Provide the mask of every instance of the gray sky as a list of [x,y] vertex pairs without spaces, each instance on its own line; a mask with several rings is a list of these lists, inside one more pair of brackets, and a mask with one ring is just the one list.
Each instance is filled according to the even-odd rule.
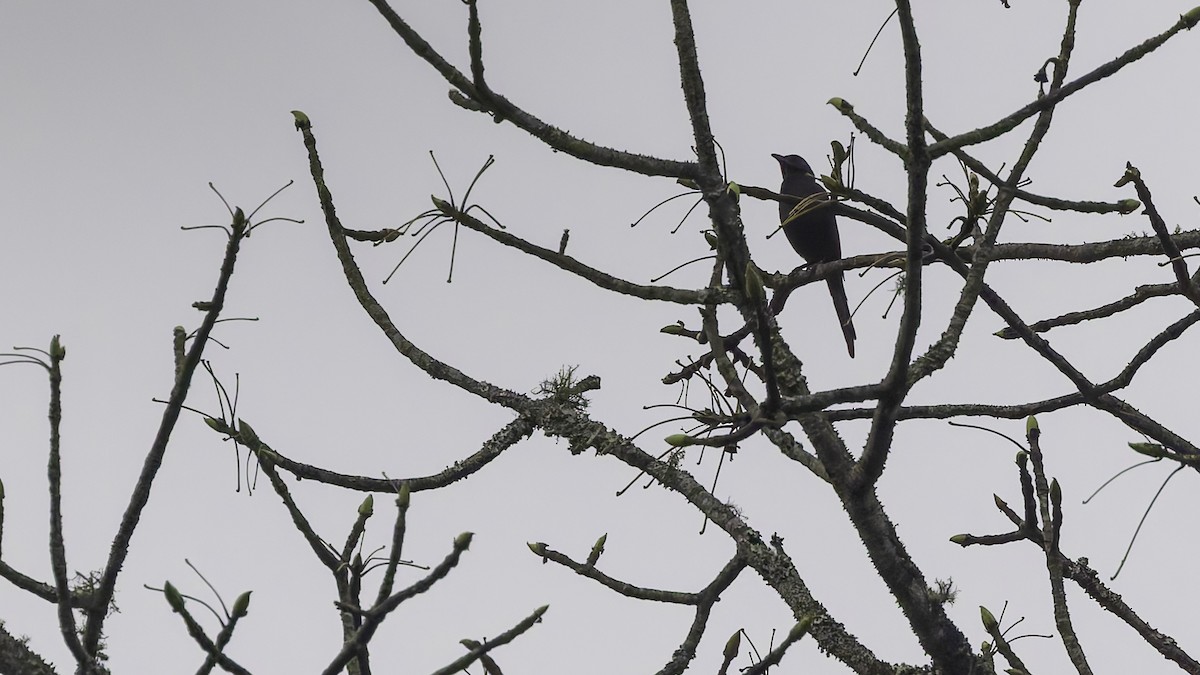
[[[686,207],[680,199],[630,230],[629,224],[679,187],[556,155],[512,127],[452,106],[441,78],[409,51],[368,3],[256,1],[191,3],[6,3],[0,11],[0,190],[5,206],[0,264],[0,344],[45,347],[56,332],[65,342],[64,504],[71,569],[99,569],[154,431],[171,383],[170,328],[200,322],[190,303],[210,296],[225,241],[216,231],[181,232],[179,227],[229,221],[208,180],[247,212],[289,179],[297,181],[259,214],[305,219],[258,229],[239,261],[225,315],[260,319],[221,325],[207,354],[228,386],[241,374],[240,414],[281,454],[347,473],[400,477],[431,474],[474,451],[512,416],[426,377],[396,355],[354,302],[330,248],[290,109],[311,116],[340,216],[349,228],[399,226],[445,192],[427,154],[434,151],[458,197],[489,154],[497,159],[471,196],[517,235],[551,248],[570,227],[572,256],[639,283],[706,252],[699,211],[671,235]],[[548,602],[547,620],[495,656],[512,671],[645,672],[659,669],[687,631],[689,610],[632,602],[532,556],[523,542],[540,541],[580,558],[599,534],[610,533],[601,570],[638,585],[698,591],[734,551],[720,531],[699,535],[700,515],[657,487],[612,497],[634,474],[611,459],[572,455],[539,434],[463,485],[414,496],[405,557],[434,565],[461,530],[478,536],[453,576],[386,622],[372,652],[425,672],[460,656],[459,638],[493,636]],[[527,392],[566,363],[604,378],[592,406],[596,417],[629,436],[671,413],[641,406],[675,401],[678,391],[659,382],[689,346],[656,330],[679,319],[695,326],[694,311],[614,296],[465,230],[459,234],[453,284],[445,284],[452,230],[432,234],[386,286],[379,285],[413,240],[355,253],[404,334],[438,358],[503,387]],[[237,487],[234,451],[192,415],[180,423],[123,574],[107,639],[114,672],[180,672],[203,659],[159,594],[141,588],[168,579],[189,594],[212,598],[183,562],[189,558],[229,600],[252,588],[254,600],[229,652],[255,672],[308,672],[340,646],[333,587],[263,479],[252,496]],[[858,78],[851,74],[890,6],[861,0],[841,3],[692,3],[710,110],[734,182],[776,188],[775,152],[802,153],[820,170],[831,139],[848,140],[852,127],[825,101],[839,95],[894,138],[902,137],[903,97],[898,29],[887,26]],[[603,144],[680,160],[691,155],[666,2],[561,3],[514,0],[481,7],[490,84],[546,121]],[[959,549],[948,536],[1007,530],[991,493],[1019,500],[1011,445],[989,434],[923,422],[902,424],[880,495],[929,579],[953,577],[962,594],[950,612],[979,644],[978,604],[1025,619],[1014,633],[1053,634],[1043,563],[1033,546]],[[1196,34],[1183,34],[1153,55],[1068,101],[1030,174],[1033,192],[1111,202],[1134,194],[1112,186],[1131,160],[1146,176],[1170,225],[1192,226],[1197,95],[1189,83],[1200,53]],[[832,494],[762,442],[750,442],[723,472],[716,494],[737,503],[761,533],[779,532],[820,601],[885,660],[924,661]],[[1008,114],[1037,95],[1032,75],[1057,50],[1066,3],[937,0],[917,7],[929,118],[945,132],[961,132]],[[1136,435],[1100,414],[1069,412],[1041,417],[1049,469],[1062,482],[1068,505],[1064,550],[1110,575],[1166,467],[1141,468],[1083,507],[1080,499],[1135,459],[1124,445]],[[6,488],[3,559],[46,580],[46,382],[39,368],[0,369],[0,476]],[[1187,642],[1196,587],[1165,578],[1193,550],[1189,471],[1165,491],[1115,589],[1155,626]],[[913,392],[913,402],[1015,402],[1068,392],[1070,384],[1022,346],[989,337],[1002,323],[981,308],[950,367]],[[858,312],[859,358],[847,360],[824,293],[803,288],[780,319],[815,388],[871,383],[885,371],[897,322],[886,292],[873,293]],[[1111,301],[1142,284],[1170,281],[1170,270],[1134,259],[1075,269],[1056,262],[995,265],[991,283],[1030,321]],[[1165,298],[1110,322],[1052,333],[1050,339],[1097,382],[1113,376],[1148,338],[1188,311],[1182,300]],[[1084,3],[1071,76],[1077,76],[1170,26],[1189,6]],[[718,605],[696,667],[714,669],[726,636],[744,626],[761,649],[793,620],[750,573]],[[1126,400],[1188,436],[1195,407],[1174,388],[1195,375],[1184,337],[1139,375]],[[1145,671],[1162,659],[1077,593],[1070,596],[1082,640],[1103,672]],[[1009,222],[1003,241],[1089,242],[1150,229],[1143,217],[1053,215],[1053,221]],[[465,6],[449,2],[399,2],[394,7],[460,68],[466,68]],[[67,672],[52,606],[0,584],[0,616]],[[303,482],[292,489],[321,534],[340,544],[363,496]],[[800,261],[772,232],[776,207],[745,199],[744,217],[758,265],[787,272]],[[905,187],[900,163],[859,138],[857,186],[899,204]],[[943,331],[956,290],[946,270],[933,267],[919,351]],[[859,223],[841,224],[845,254],[892,251],[896,244]],[[1030,638],[1017,644],[1046,673],[1068,667],[1057,641]],[[806,643],[788,653],[785,672],[845,672]],[[959,212],[947,188],[932,189],[933,232]],[[1016,158],[1016,139],[974,149],[995,168]],[[387,541],[391,515],[378,499],[366,549]],[[853,305],[886,276],[878,271],[846,277]],[[703,286],[709,267],[695,264],[665,280],[676,287]],[[188,404],[215,413],[212,386],[198,379]],[[658,454],[673,423],[642,436],[644,449]],[[853,449],[865,435],[865,423],[839,427]],[[693,472],[710,483],[713,452]],[[1019,437],[1022,424],[989,425]],[[962,176],[948,161],[934,175]]]

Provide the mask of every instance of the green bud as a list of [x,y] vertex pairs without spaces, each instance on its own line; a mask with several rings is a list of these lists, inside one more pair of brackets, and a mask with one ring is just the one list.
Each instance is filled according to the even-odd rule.
[[828,104],[833,106],[842,112],[848,112],[853,110],[853,106],[848,102],[843,99],[838,97],[835,97],[828,100]]
[[468,549],[473,537],[473,532],[463,532],[454,539],[454,547],[460,551],[464,551]]
[[998,623],[993,614],[985,607],[981,605],[980,607],[980,611],[982,622],[985,628],[989,633],[995,631],[998,627]]
[[1138,453],[1157,458],[1165,457],[1167,454],[1165,447],[1157,443],[1141,442],[1131,442],[1127,445]]
[[52,361],[61,361],[65,359],[66,349],[61,344],[59,335],[54,335],[52,338],[49,351]]
[[236,232],[243,230],[247,224],[245,213],[241,207],[236,207],[233,215],[232,226],[233,230]]
[[740,649],[741,635],[742,631],[739,629],[728,639],[723,651],[723,655],[726,663],[732,661],[737,655]]
[[1031,415],[1026,419],[1026,434],[1039,429],[1035,416]]
[[175,613],[180,613],[184,611],[184,599],[177,589],[168,581],[164,585],[163,592],[170,606]]
[[250,425],[240,418],[238,420],[238,434],[242,443],[247,446],[253,449],[262,444],[256,433]]
[[302,131],[311,128],[311,122],[308,116],[300,110],[294,110],[290,112],[294,117],[296,130]]
[[252,591],[246,591],[237,597],[233,605],[232,613],[233,617],[238,618],[245,617],[248,613],[248,608]]
[[396,501],[399,508],[407,509],[410,503],[410,490],[409,483],[407,481],[402,482],[398,492]]
[[204,422],[212,429],[220,433],[229,433],[230,430],[227,424],[222,420],[210,417],[205,417]]
[[685,178],[677,178],[677,183],[682,186],[692,190],[700,190],[699,186],[694,180]]
[[1200,6],[1199,6],[1192,9],[1180,17],[1187,25],[1188,29],[1196,26],[1200,21]]
[[478,648],[482,646],[481,642],[471,639],[462,639],[459,643],[469,650],[473,650]]
[[477,112],[482,112],[486,109],[477,102],[467,97],[454,88],[448,91],[448,98],[455,104],[465,109]]
[[704,237],[711,249],[716,250],[718,245],[718,241],[717,237],[715,233],[711,231],[704,231]]
[[696,444],[694,439],[686,434],[678,433],[667,436],[664,439],[665,442],[673,447],[685,447]]
[[762,277],[758,269],[752,262],[748,262],[746,266],[745,275],[745,284],[744,291],[748,299],[757,302],[761,302],[765,297]]
[[733,194],[735,198],[741,194],[741,186],[734,182],[730,182],[727,186],[727,191]]
[[1052,505],[1056,508],[1060,508],[1062,500],[1062,493],[1060,485],[1056,478],[1051,480],[1050,491],[1050,497]]
[[969,540],[970,536],[967,534],[957,534],[948,539],[953,543],[957,544],[961,546],[966,546]]
[[807,634],[813,622],[813,618],[810,616],[806,616],[799,621],[790,631],[787,640],[794,641],[798,640]]
[[539,556],[545,557],[546,544],[542,542],[527,542],[527,547],[534,553]]
[[533,615],[538,622],[548,609],[549,605],[543,605],[536,609]]
[[835,140],[831,142],[831,147],[835,166],[836,165],[840,164],[847,159],[848,155],[843,144]]
[[603,552],[607,536],[606,532],[596,540],[589,554],[585,564],[588,566],[594,566]]
[[670,324],[661,328],[659,332],[667,334],[681,336],[690,336],[690,331],[687,330],[681,322],[674,324]]
[[1017,453],[1015,457],[1015,461],[1018,466],[1024,466],[1028,461],[1028,451],[1022,450]]
[[261,445],[254,450],[261,464],[264,463],[272,466],[278,462],[279,456],[273,450],[263,445]]
[[364,517],[370,517],[373,513],[373,494],[368,494],[358,508],[358,515]]

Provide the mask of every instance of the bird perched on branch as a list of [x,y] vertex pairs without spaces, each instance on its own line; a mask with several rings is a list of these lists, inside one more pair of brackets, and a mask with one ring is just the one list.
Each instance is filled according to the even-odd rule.
[[[828,207],[811,210],[812,204],[800,204],[801,216],[791,217],[796,205],[780,203],[779,210],[784,232],[793,249],[809,264],[832,262],[841,258],[840,239],[834,214]],[[801,156],[772,154],[781,167],[783,181],[779,193],[800,198],[826,194],[826,190],[817,179],[809,164]],[[850,357],[854,358],[854,344],[856,336],[844,287],[842,271],[826,278]]]

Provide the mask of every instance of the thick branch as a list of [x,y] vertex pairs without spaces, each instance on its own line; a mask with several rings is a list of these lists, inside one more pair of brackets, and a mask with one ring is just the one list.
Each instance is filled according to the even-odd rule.
[[386,0],[369,0],[394,30],[417,56],[429,63],[452,85],[472,101],[495,113],[497,120],[507,120],[552,148],[596,165],[616,167],[644,175],[675,177],[695,177],[698,166],[692,162],[682,162],[657,158],[614,149],[587,142],[543,121],[491,90],[481,91],[464,75],[447,61],[394,11]]

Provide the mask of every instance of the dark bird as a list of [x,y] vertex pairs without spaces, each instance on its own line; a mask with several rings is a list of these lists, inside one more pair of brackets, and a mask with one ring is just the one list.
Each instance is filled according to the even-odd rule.
[[[840,239],[834,214],[829,208],[819,208],[792,220],[783,226],[784,233],[793,248],[809,264],[832,262],[841,258]],[[772,154],[780,165],[783,179],[779,194],[802,198],[826,193],[825,189],[817,179],[808,163],[801,156]],[[854,358],[854,344],[856,337],[843,281],[843,274],[839,272],[826,278],[850,357]],[[781,223],[785,223],[796,205],[780,203],[779,208]]]

